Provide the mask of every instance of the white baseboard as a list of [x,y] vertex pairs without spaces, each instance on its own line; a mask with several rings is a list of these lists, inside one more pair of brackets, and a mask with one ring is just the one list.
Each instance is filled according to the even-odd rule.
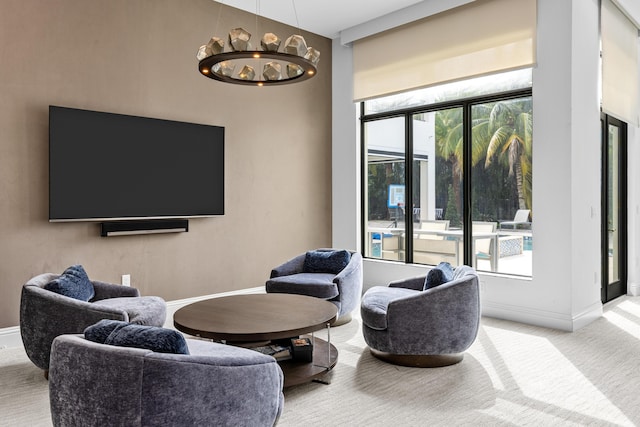
[[594,304],[579,314],[572,316],[546,311],[525,308],[518,306],[512,306],[505,304],[483,302],[482,307],[482,312],[483,316],[493,317],[532,325],[567,331],[575,331],[587,325],[596,319],[602,316],[603,312],[602,304],[598,303]]
[[[165,328],[173,328],[173,316],[176,311],[182,307],[201,300],[226,296],[244,294],[256,294],[265,292],[264,286],[245,289],[201,296],[167,302],[167,314],[165,324]],[[7,348],[15,348],[22,347],[23,345],[21,338],[19,326],[0,329],[0,349]]]
[[20,333],[20,329],[19,326],[14,326],[0,329],[0,349],[11,348],[15,348],[22,347],[23,345]]
[[599,302],[593,304],[582,312],[574,316],[572,320],[572,327],[571,331],[576,331],[589,324],[599,318],[603,316],[604,310],[603,304]]

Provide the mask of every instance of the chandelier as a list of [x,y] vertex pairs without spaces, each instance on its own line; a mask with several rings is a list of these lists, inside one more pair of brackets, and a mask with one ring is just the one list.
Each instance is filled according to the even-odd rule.
[[[275,33],[265,33],[260,42],[260,48],[254,48],[250,40],[252,35],[246,30],[242,28],[235,28],[228,33],[228,44],[221,38],[213,36],[208,43],[200,47],[197,54],[199,72],[209,78],[223,82],[236,84],[256,86],[279,85],[301,82],[313,77],[317,72],[317,66],[321,52],[312,47],[308,47],[304,38],[300,35],[294,34],[286,39],[281,49],[282,41]],[[258,15],[256,11],[256,27]]]

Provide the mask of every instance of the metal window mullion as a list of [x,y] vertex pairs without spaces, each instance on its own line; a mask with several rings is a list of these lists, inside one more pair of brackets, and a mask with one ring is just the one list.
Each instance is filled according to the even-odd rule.
[[472,169],[472,116],[471,111],[472,105],[470,102],[466,102],[463,108],[463,202],[463,263],[471,266],[473,261],[472,240],[472,202],[471,197],[472,185],[471,181]]
[[413,263],[413,187],[413,137],[413,125],[412,114],[408,113],[405,116],[405,202],[405,263]]
[[362,231],[361,233],[361,249],[360,251],[363,256],[371,257],[371,253],[366,253],[366,249],[368,246],[368,235],[367,231],[368,223],[368,213],[366,199],[368,196],[368,173],[367,148],[365,138],[365,129],[366,123],[363,119],[365,111],[365,106],[364,102],[360,102],[360,138],[361,154],[360,158],[361,168],[361,181],[360,202],[361,210],[360,226]]

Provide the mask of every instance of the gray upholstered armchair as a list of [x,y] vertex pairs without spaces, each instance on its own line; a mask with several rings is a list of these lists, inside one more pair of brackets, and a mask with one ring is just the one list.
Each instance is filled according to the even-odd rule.
[[190,354],[159,353],[139,348],[113,346],[89,341],[82,335],[62,335],[55,339],[52,346],[49,385],[51,413],[54,426],[273,426],[282,412],[284,402],[283,389],[283,374],[275,359],[252,350],[195,339],[186,339]]
[[45,289],[46,285],[61,275],[46,273],[32,278],[23,285],[20,306],[20,331],[25,350],[30,360],[37,366],[45,371],[45,377],[49,368],[50,350],[54,338],[61,334],[82,333],[85,328],[103,319],[111,319],[152,326],[163,326],[166,316],[166,304],[162,298],[153,296],[141,297],[136,288],[96,281],[91,281],[95,294],[89,302],[73,298]]
[[[325,299],[338,307],[338,317],[334,325],[340,325],[351,321],[351,312],[359,306],[363,284],[362,257],[359,253],[333,249],[322,248],[299,255],[276,267],[271,272],[270,278],[266,283],[266,293],[287,293],[305,295]],[[341,254],[348,253],[348,259],[342,257],[343,265],[339,261],[331,260],[314,265],[309,258],[310,254],[324,254],[335,253],[339,258]],[[323,266],[330,267],[325,269]]]
[[374,356],[389,362],[406,366],[427,367],[444,366],[460,362],[463,358],[464,351],[469,348],[476,338],[479,328],[481,314],[478,276],[473,268],[466,266],[460,266],[455,269],[452,280],[430,289],[424,290],[425,276],[416,277],[390,283],[388,287],[376,286],[369,289],[363,297],[361,305],[364,338]]

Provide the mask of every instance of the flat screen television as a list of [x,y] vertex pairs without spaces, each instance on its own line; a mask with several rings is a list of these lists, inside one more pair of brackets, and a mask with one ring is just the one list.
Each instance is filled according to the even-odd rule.
[[224,131],[222,127],[61,107],[49,106],[49,218],[50,222],[69,221],[97,221],[184,218],[224,215]]

